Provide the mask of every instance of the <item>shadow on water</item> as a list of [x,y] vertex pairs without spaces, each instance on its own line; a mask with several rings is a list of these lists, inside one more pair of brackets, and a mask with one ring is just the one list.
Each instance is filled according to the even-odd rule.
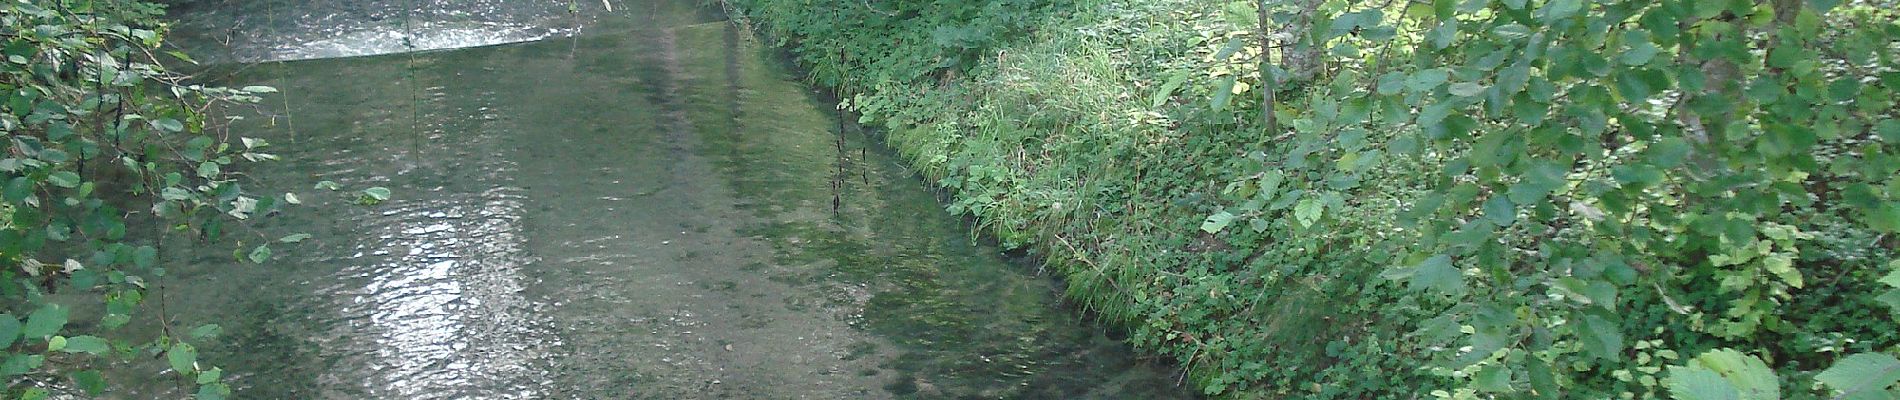
[[[561,1],[417,0],[406,13],[403,2],[204,1],[179,6],[187,48],[218,49],[234,60],[295,59],[270,54],[307,54],[321,59],[213,67],[226,85],[276,85],[284,96],[265,101],[275,106],[236,124],[238,130],[278,143],[284,161],[251,171],[257,191],[300,193],[307,203],[263,225],[269,236],[305,232],[315,235],[268,266],[237,266],[211,249],[182,261],[171,306],[182,319],[219,322],[228,333],[204,355],[229,369],[243,397],[267,398],[1182,398],[1171,371],[1137,358],[1063,306],[1053,281],[1002,258],[1000,248],[970,240],[967,224],[945,213],[932,193],[895,158],[840,119],[829,101],[798,82],[754,36],[689,1],[582,3],[572,15]],[[450,23],[517,24],[573,37],[477,47],[444,44],[443,50],[344,58],[321,58],[387,50],[381,39],[358,41],[327,26],[385,36],[398,15],[430,16],[410,27]],[[357,205],[358,190],[389,186],[397,196],[379,205]],[[149,398],[173,390],[156,383],[133,394]],[[239,42],[216,39],[229,31],[255,34]],[[335,181],[342,191],[312,190],[322,180]],[[468,6],[459,13],[429,7]]]

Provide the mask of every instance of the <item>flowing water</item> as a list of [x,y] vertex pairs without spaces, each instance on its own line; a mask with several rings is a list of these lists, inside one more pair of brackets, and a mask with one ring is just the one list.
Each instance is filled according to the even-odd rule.
[[[232,264],[229,247],[197,250],[169,277],[164,302],[178,323],[219,322],[225,333],[202,349],[209,362],[226,367],[240,397],[273,399],[806,398],[1183,398],[1172,370],[1140,359],[1061,303],[1055,283],[968,236],[969,227],[943,211],[921,181],[855,130],[844,129],[829,104],[794,78],[756,37],[688,0],[557,1],[485,0],[344,1],[208,0],[175,5],[179,40],[209,63],[202,77],[230,86],[267,85],[281,89],[232,125],[233,132],[270,140],[283,160],[251,168],[253,192],[296,192],[304,202],[238,236],[269,238],[300,232],[315,236],[297,245],[277,245],[278,258],[263,266]],[[165,379],[121,393],[127,398],[172,397],[177,385]],[[376,186],[393,189],[393,199],[373,205],[356,204],[360,189]],[[341,190],[311,189],[327,179]]]

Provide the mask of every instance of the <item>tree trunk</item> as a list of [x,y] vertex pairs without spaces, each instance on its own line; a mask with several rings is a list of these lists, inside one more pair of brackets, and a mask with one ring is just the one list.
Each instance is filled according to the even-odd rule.
[[1270,137],[1278,134],[1274,113],[1276,102],[1277,81],[1272,72],[1271,54],[1273,50],[1270,11],[1270,0],[1260,0],[1257,7],[1258,27],[1257,33],[1261,50],[1259,55],[1258,66],[1261,79],[1261,93],[1262,98],[1261,115],[1262,123]]

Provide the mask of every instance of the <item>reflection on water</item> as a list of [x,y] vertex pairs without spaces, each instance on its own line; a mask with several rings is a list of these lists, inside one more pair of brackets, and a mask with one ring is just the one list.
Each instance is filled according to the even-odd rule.
[[[653,0],[580,3],[572,15],[565,0],[356,0],[352,1],[204,0],[178,5],[186,48],[215,50],[223,60],[319,59],[214,67],[229,85],[275,85],[273,118],[248,118],[233,130],[280,143],[282,162],[248,172],[261,192],[300,192],[307,204],[261,227],[269,238],[302,231],[315,235],[266,266],[230,266],[228,248],[179,267],[183,295],[171,303],[182,319],[223,323],[230,335],[204,347],[206,360],[226,366],[241,397],[302,399],[765,398],[1180,398],[1172,371],[1144,362],[1060,306],[1053,282],[998,259],[996,248],[971,242],[959,219],[943,214],[932,195],[891,157],[864,148],[866,137],[848,134],[840,155],[835,114],[773,64],[759,41],[706,13],[695,0]],[[377,205],[356,205],[355,193],[372,185],[392,188],[396,197]],[[413,48],[462,48],[392,56],[337,58]],[[559,40],[532,40],[584,25],[587,32]],[[335,180],[342,191],[311,191],[315,180]],[[179,397],[163,386],[139,397]],[[834,182],[842,164],[856,179]]]
[[348,300],[339,311],[346,316],[367,316],[349,322],[338,334],[369,332],[378,336],[365,339],[375,344],[374,360],[365,360],[387,382],[373,386],[370,394],[380,398],[437,399],[478,397],[499,399],[538,398],[546,375],[538,365],[558,339],[551,337],[536,305],[520,296],[524,286],[518,269],[526,263],[519,226],[521,199],[519,189],[504,187],[473,195],[453,196],[394,205],[368,223],[378,241],[350,259],[359,263],[339,272],[352,278],[322,291]]
[[197,42],[193,50],[202,58],[256,62],[347,57],[484,46],[531,41],[573,33],[583,23],[578,2],[570,13],[568,0],[425,0],[331,1],[259,0],[177,1],[172,14],[178,17],[190,42]]

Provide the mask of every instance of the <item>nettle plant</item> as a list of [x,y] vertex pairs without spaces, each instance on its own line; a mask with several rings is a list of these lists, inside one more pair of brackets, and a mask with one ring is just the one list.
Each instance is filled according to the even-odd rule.
[[[179,327],[149,302],[165,274],[160,255],[164,237],[199,240],[228,236],[225,231],[298,202],[294,195],[257,197],[243,190],[235,168],[245,163],[274,159],[263,140],[237,137],[220,127],[234,117],[215,117],[223,106],[255,103],[268,87],[233,89],[190,85],[165,69],[163,62],[191,62],[184,54],[161,51],[163,29],[156,19],[163,10],[149,3],[117,0],[19,0],[0,3],[0,147],[0,266],[0,350],[0,373],[7,382],[5,397],[30,399],[45,398],[55,392],[99,394],[107,388],[105,368],[116,363],[160,359],[183,380],[196,385],[198,398],[222,398],[230,393],[219,368],[199,363],[193,343],[217,335],[218,326]],[[268,246],[243,246],[233,255],[259,264],[271,257]],[[120,329],[155,308],[157,333]],[[276,241],[302,240],[300,235]]]
[[[1233,206],[1212,215],[1204,231],[1250,228],[1276,237],[1318,227],[1377,227],[1366,262],[1391,266],[1382,277],[1443,313],[1410,335],[1433,359],[1432,371],[1457,383],[1431,395],[1443,398],[1594,397],[1708,399],[1803,397],[1899,399],[1900,363],[1894,356],[1892,311],[1900,308],[1900,263],[1893,262],[1900,221],[1900,111],[1894,97],[1900,86],[1900,6],[1890,1],[1716,0],[1547,0],[1311,1],[1258,2],[1270,12],[1264,32],[1280,59],[1264,63],[1275,78],[1262,86],[1257,69],[1226,61],[1227,57],[1259,55],[1237,34],[1211,58],[1237,71],[1217,74],[1211,102],[1217,110],[1251,87],[1280,88],[1262,101],[1276,111],[1267,135],[1280,143],[1228,190]],[[1820,318],[1846,316],[1819,308],[1885,304],[1859,342],[1818,350],[1789,343],[1822,335]],[[1354,221],[1343,209],[1375,209],[1396,196],[1402,208],[1393,221]],[[1361,178],[1409,180],[1414,193],[1354,193]],[[1428,176],[1379,176],[1381,165],[1403,162],[1437,166]]]

